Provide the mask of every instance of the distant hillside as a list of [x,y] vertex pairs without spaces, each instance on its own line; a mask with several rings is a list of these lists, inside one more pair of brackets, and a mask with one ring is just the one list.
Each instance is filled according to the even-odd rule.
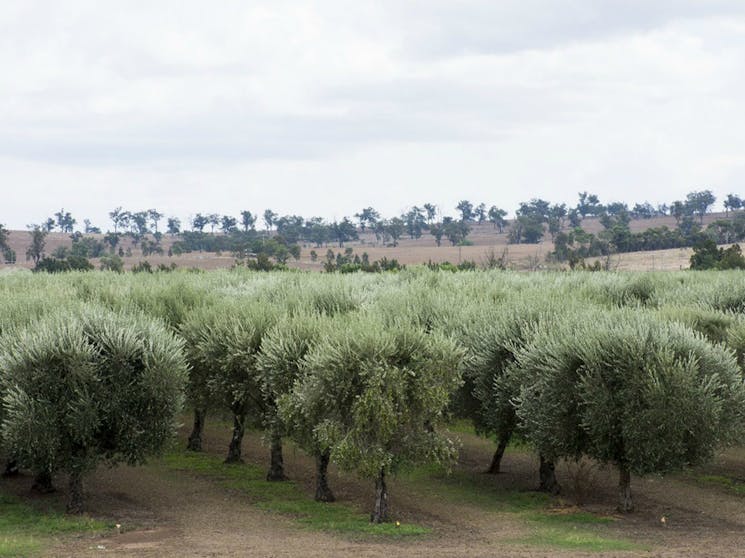
[[[383,258],[398,260],[402,264],[416,264],[447,261],[454,263],[470,260],[480,264],[490,257],[504,258],[510,267],[525,270],[563,266],[545,263],[546,254],[555,249],[549,235],[539,244],[508,244],[509,224],[501,234],[489,223],[472,223],[467,246],[452,246],[443,238],[442,246],[437,247],[433,238],[427,231],[419,240],[402,236],[397,247],[381,245],[371,231],[359,232],[359,241],[347,242],[342,249],[337,244],[329,243],[320,248],[303,243],[300,260],[289,260],[289,267],[320,271],[327,251],[340,252],[349,247],[359,256],[366,251],[371,261]],[[193,252],[168,257],[168,250],[178,238],[164,235],[161,242],[164,255],[151,254],[144,258],[140,249],[132,245],[131,239],[123,236],[119,244],[124,252],[125,270],[146,259],[153,265],[174,263],[179,267],[205,269],[227,268],[234,265],[236,259],[229,253]],[[677,249],[627,253],[611,257],[614,269],[643,270],[660,269],[675,270],[688,267],[691,249]],[[30,242],[29,231],[16,231],[10,232],[9,245],[17,254],[17,263],[13,266],[0,263],[0,268],[32,268],[34,263],[26,260],[25,254]],[[633,219],[628,226],[634,232],[664,226],[675,229],[677,221],[671,216],[661,216],[648,219]],[[72,244],[69,234],[54,232],[47,235],[45,253],[50,256],[57,248],[64,246],[69,248]],[[604,230],[597,217],[586,217],[582,223],[583,229],[593,234]],[[724,212],[704,215],[704,225],[726,217]],[[104,234],[87,235],[102,241]],[[311,251],[316,251],[317,260],[312,262]],[[93,258],[92,262],[97,268],[100,260]]]

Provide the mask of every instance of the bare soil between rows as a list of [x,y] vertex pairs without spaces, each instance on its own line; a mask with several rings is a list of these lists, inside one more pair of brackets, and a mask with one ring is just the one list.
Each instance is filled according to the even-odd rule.
[[[390,485],[392,514],[398,520],[432,528],[431,535],[395,540],[310,531],[290,517],[257,509],[248,493],[232,490],[208,478],[165,470],[158,462],[144,467],[101,468],[86,480],[86,504],[89,514],[121,526],[101,535],[63,536],[43,555],[58,557],[118,556],[123,557],[203,557],[264,556],[268,557],[405,556],[419,557],[488,556],[723,556],[745,556],[745,497],[727,488],[703,484],[695,478],[696,472],[738,479],[745,476],[745,449],[729,450],[704,469],[665,478],[632,479],[637,512],[622,517],[614,512],[617,477],[613,470],[588,463],[560,463],[556,472],[564,492],[552,501],[558,511],[579,509],[614,519],[603,531],[613,537],[638,543],[645,550],[599,553],[530,545],[531,525],[518,515],[439,494],[436,483],[420,484],[393,478]],[[530,491],[537,483],[537,460],[527,451],[509,451],[503,462],[503,474],[479,477],[506,489]],[[367,511],[373,500],[373,484],[332,469],[329,481],[339,500]],[[473,473],[485,469],[495,444],[468,434],[459,435],[464,440],[457,472]],[[286,471],[311,498],[313,493],[313,462],[300,451],[288,446],[285,451]],[[44,497],[59,504],[66,498],[63,476],[56,480],[60,491],[50,496],[29,496],[31,478],[25,476],[2,484],[23,497],[42,502]],[[204,451],[221,456],[229,442],[229,428],[216,424],[209,426]],[[244,442],[245,460],[265,467],[269,454],[258,433],[251,433]]]

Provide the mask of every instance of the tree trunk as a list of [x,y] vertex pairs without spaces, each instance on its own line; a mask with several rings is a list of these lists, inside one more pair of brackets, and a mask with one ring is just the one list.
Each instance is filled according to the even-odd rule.
[[623,466],[619,466],[619,500],[618,511],[622,513],[628,513],[634,510],[631,491],[631,477],[629,469]]
[[284,473],[283,462],[282,443],[282,439],[278,432],[273,431],[271,438],[271,448],[270,452],[271,456],[270,468],[267,475],[267,481],[285,481],[287,478]]
[[57,491],[53,485],[53,481],[51,472],[44,470],[37,473],[31,488],[32,490],[41,494],[48,494]]
[[70,472],[69,481],[69,499],[66,511],[71,514],[79,514],[83,512],[83,491],[82,474],[79,470],[74,470]]
[[555,472],[555,465],[553,461],[547,460],[540,454],[540,464],[539,473],[540,479],[539,490],[553,494],[558,494],[560,491],[560,486],[556,479]]
[[316,464],[317,468],[316,481],[316,487],[315,500],[323,502],[335,502],[335,497],[328,485],[327,475],[330,458],[330,452],[327,448],[326,450],[316,455]]
[[232,437],[230,442],[227,456],[224,463],[244,463],[241,456],[242,448],[242,440],[244,435],[245,429],[244,425],[245,421],[245,414],[234,414],[234,425]]
[[510,437],[508,436],[502,436],[499,440],[498,446],[494,454],[490,465],[486,473],[489,474],[499,474],[501,471],[501,461],[509,441]]
[[194,418],[193,429],[188,439],[187,450],[198,452],[202,450],[202,436],[204,428],[206,413],[206,409],[195,408],[194,413]]
[[382,468],[376,481],[376,493],[375,508],[371,518],[371,522],[376,524],[383,523],[388,521],[388,496],[387,487],[385,481],[385,472]]
[[13,477],[19,475],[19,469],[17,461],[14,459],[8,459],[6,462],[5,468],[2,474],[3,478]]

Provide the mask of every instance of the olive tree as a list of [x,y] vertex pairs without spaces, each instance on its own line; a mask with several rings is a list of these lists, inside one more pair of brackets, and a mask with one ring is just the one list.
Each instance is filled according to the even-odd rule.
[[[47,285],[43,296],[27,285],[22,288],[17,288],[0,294],[0,344],[6,339],[12,338],[14,331],[24,327],[45,315],[57,311],[74,312],[79,306],[78,301],[71,297],[64,287],[57,284],[54,289]],[[35,477],[32,490],[43,493],[49,493],[55,490],[50,472],[45,469],[34,471]],[[19,474],[18,460],[9,452],[2,476],[7,477]],[[0,404],[0,425],[3,420],[3,408]],[[2,399],[2,384],[0,384],[0,402]]]
[[713,343],[723,343],[731,336],[730,332],[736,325],[737,321],[734,315],[703,306],[677,304],[670,306],[663,306],[656,311],[659,318],[678,322],[701,334]]
[[186,388],[186,399],[188,404],[193,410],[193,424],[191,432],[188,437],[186,449],[192,451],[202,451],[202,441],[206,417],[209,410],[219,406],[219,402],[213,401],[208,381],[214,371],[215,365],[204,352],[205,348],[199,341],[203,334],[205,325],[215,318],[214,309],[208,306],[194,309],[186,320],[179,326],[179,333],[185,341],[185,353],[189,368],[188,382]]
[[[515,398],[519,396],[524,380],[521,368],[514,366],[516,352],[529,343],[538,324],[548,325],[557,321],[573,307],[573,303],[553,298],[545,292],[538,298],[533,292],[531,297],[518,296],[513,300],[500,306],[480,311],[471,316],[461,340],[468,350],[468,358],[464,359],[464,385],[461,389],[461,412],[472,419],[477,433],[496,437],[497,447],[487,470],[487,474],[498,474],[501,470],[501,462],[508,444],[519,428],[514,402]],[[552,460],[540,454],[539,481],[539,490],[558,494],[560,488],[555,475],[555,467]]]
[[331,448],[328,442],[317,436],[316,427],[327,417],[330,400],[320,397],[311,400],[302,398],[300,391],[309,381],[308,377],[311,373],[307,365],[306,356],[311,347],[327,334],[334,327],[326,320],[305,321],[302,314],[298,314],[291,322],[285,322],[267,336],[266,347],[262,350],[261,363],[264,373],[265,390],[273,394],[276,399],[276,415],[274,419],[294,441],[299,446],[316,460],[316,487],[314,500],[324,502],[334,502],[336,498],[328,484],[328,472],[331,456]]
[[[265,404],[264,424],[268,430],[271,446],[270,456],[271,461],[266,480],[285,480],[282,451],[282,436],[287,433],[287,428],[278,411],[278,400],[290,392],[295,382],[302,374],[304,357],[319,337],[321,330],[321,320],[318,316],[298,314],[281,320],[269,330],[262,343],[261,351],[258,356],[258,367],[261,373],[261,381]],[[326,482],[326,469],[329,460],[327,458],[322,471],[320,462],[316,496],[318,501],[333,501],[333,497]],[[311,450],[318,460],[323,456]],[[297,437],[302,440],[302,434]]]
[[233,430],[225,463],[242,463],[242,442],[245,430],[246,420],[249,416],[259,419],[264,415],[266,404],[262,393],[261,374],[258,364],[258,357],[264,335],[275,322],[278,315],[278,308],[265,302],[241,299],[229,301],[222,300],[194,315],[181,329],[186,341],[189,360],[195,373],[190,384],[191,397],[198,402],[216,401],[233,414]]
[[388,521],[388,496],[386,477],[403,462],[449,462],[456,455],[453,443],[435,430],[452,395],[460,384],[459,363],[463,353],[455,343],[439,334],[428,334],[420,329],[400,324],[385,326],[381,321],[369,316],[355,315],[336,320],[320,341],[310,349],[305,359],[306,370],[284,401],[283,408],[291,408],[305,417],[318,448],[329,448],[332,460],[345,469],[355,471],[363,477],[375,479],[376,497],[371,521],[378,523]]
[[[151,274],[143,273],[126,280],[126,290],[120,287],[116,294],[116,300],[107,302],[114,307],[134,307],[165,322],[172,330],[181,334],[185,323],[203,308],[212,305],[216,297],[208,289],[204,282],[198,283],[193,275],[167,274]],[[193,428],[188,440],[188,450],[201,451],[202,437],[209,402],[205,398],[206,388],[202,383],[205,377],[205,371],[193,357],[191,347],[187,345],[186,355],[190,365],[189,380],[187,388],[187,401],[194,410]],[[194,326],[196,320],[191,320]]]
[[589,456],[601,462],[614,464],[619,470],[619,511],[633,511],[630,483],[631,474],[663,473],[700,463],[710,458],[718,447],[734,440],[741,431],[745,398],[743,383],[734,354],[723,346],[712,344],[680,323],[665,322],[638,311],[590,312],[565,319],[560,325],[541,329],[527,347],[517,353],[517,363],[531,379],[523,383],[516,413],[527,438],[548,458]]
[[148,456],[161,450],[175,431],[175,422],[183,402],[183,390],[187,374],[181,341],[158,322],[139,316],[123,314],[92,307],[76,315],[50,315],[15,333],[4,342],[0,356],[0,382],[2,386],[4,418],[2,426],[3,441],[21,463],[38,471],[63,471],[69,474],[69,512],[80,513],[83,506],[83,476],[101,462],[111,465],[122,462],[132,465],[142,463]]

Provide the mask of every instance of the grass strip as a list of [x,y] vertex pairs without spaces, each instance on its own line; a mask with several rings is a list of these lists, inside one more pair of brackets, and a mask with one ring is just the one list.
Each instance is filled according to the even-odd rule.
[[424,466],[405,470],[400,476],[414,488],[450,502],[472,506],[491,512],[509,514],[525,524],[528,532],[526,536],[506,541],[513,544],[593,552],[643,550],[647,548],[630,541],[608,536],[602,528],[616,521],[613,517],[601,516],[573,508],[557,507],[550,496],[542,492],[511,490],[498,486],[490,475],[458,471],[449,474],[439,466]]
[[745,481],[724,476],[714,475],[700,475],[693,477],[699,482],[708,485],[717,486],[723,488],[732,493],[745,496]]
[[305,527],[313,530],[328,531],[352,535],[364,535],[397,538],[426,535],[431,529],[416,525],[395,523],[371,524],[368,516],[351,506],[341,503],[327,503],[312,501],[293,481],[273,482],[265,480],[265,471],[252,464],[225,465],[220,458],[202,453],[175,451],[165,455],[162,461],[167,470],[191,472],[217,482],[226,487],[247,494],[258,508],[291,517]]
[[110,527],[103,522],[86,517],[69,516],[54,510],[40,510],[21,501],[17,498],[0,493],[0,558],[26,557],[35,555],[42,551],[56,535],[102,531]]

